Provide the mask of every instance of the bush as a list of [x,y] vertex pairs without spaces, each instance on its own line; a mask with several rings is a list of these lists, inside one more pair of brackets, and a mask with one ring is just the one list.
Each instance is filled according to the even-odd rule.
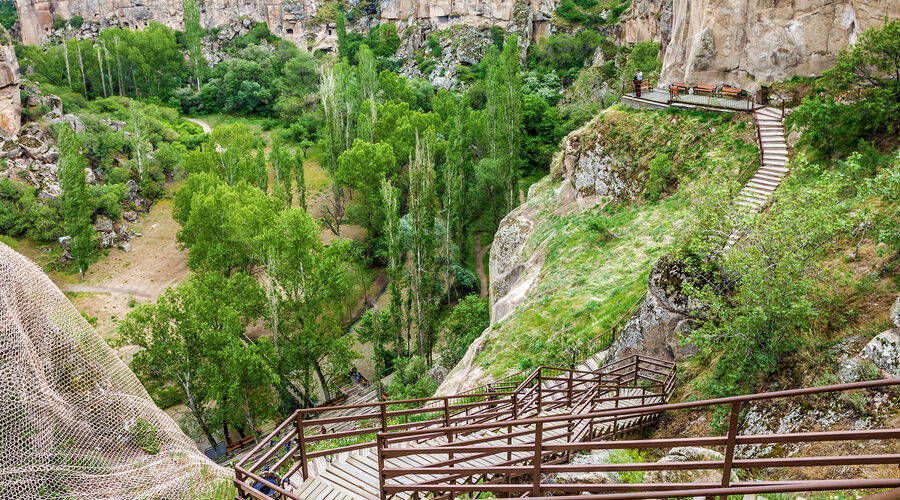
[[0,23],[8,30],[14,26],[18,16],[14,2],[10,0],[3,1],[0,1]]
[[56,30],[64,28],[67,24],[67,21],[63,17],[58,14],[52,14],[52,30]]
[[447,344],[445,348],[441,353],[441,364],[446,367],[451,368],[461,360],[469,346],[490,324],[490,318],[489,305],[487,299],[482,299],[474,294],[466,297],[456,305],[441,324],[440,329],[444,334]]
[[70,18],[69,23],[70,26],[76,29],[80,29],[83,24],[84,20],[82,16],[78,15],[75,15]]
[[657,153],[655,157],[649,162],[648,177],[645,186],[644,197],[652,202],[658,201],[662,192],[672,184],[676,179],[672,161],[667,153]]
[[88,196],[94,215],[104,215],[115,221],[121,217],[121,205],[126,198],[126,185],[121,184],[91,185],[88,186]]
[[396,371],[387,390],[391,400],[397,400],[431,397],[437,389],[438,385],[428,372],[428,367],[424,358],[414,357],[409,359],[395,361]]
[[138,418],[129,430],[129,436],[132,443],[140,448],[149,455],[154,455],[160,452],[160,443],[158,435],[158,428],[151,423],[142,418]]
[[428,45],[431,51],[431,55],[436,58],[440,58],[442,55],[442,48],[439,40],[433,35],[428,38]]

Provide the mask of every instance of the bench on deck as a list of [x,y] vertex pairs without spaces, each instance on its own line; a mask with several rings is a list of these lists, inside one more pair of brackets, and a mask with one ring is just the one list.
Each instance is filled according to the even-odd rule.
[[233,442],[226,447],[226,451],[230,453],[235,450],[239,449],[252,443],[256,440],[254,438],[251,434],[251,436],[245,436],[242,440]]
[[711,85],[699,84],[694,87],[694,91],[696,94],[715,95],[717,90],[717,86]]
[[689,84],[683,83],[676,83],[678,82],[670,84],[670,90],[675,94],[687,93],[691,87]]
[[721,90],[720,89],[720,94],[727,97],[731,97],[739,99],[744,96],[744,92],[742,89],[728,86],[723,86]]

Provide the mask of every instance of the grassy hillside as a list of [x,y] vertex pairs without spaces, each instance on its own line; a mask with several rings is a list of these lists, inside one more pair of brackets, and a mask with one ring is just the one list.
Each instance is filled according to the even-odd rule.
[[575,133],[582,137],[585,149],[598,143],[624,165],[637,164],[641,170],[637,183],[640,187],[636,201],[610,199],[605,203],[583,211],[560,206],[556,193],[562,184],[570,181],[559,176],[562,157],[556,159],[554,171],[533,187],[526,206],[538,208],[535,227],[526,244],[525,260],[537,251],[545,254],[539,278],[523,305],[496,325],[478,360],[494,376],[538,365],[563,363],[566,359],[564,348],[571,345],[589,347],[592,353],[604,346],[587,345],[588,341],[614,324],[646,292],[646,280],[653,263],[673,245],[691,208],[690,184],[696,179],[711,178],[740,181],[755,169],[758,159],[752,128],[743,115],[676,112],[636,112],[623,108],[612,108]]

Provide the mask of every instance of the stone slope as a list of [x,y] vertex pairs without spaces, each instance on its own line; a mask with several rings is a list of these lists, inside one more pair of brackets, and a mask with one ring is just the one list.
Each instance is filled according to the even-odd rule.
[[685,81],[691,83],[717,84],[723,82],[751,89],[796,75],[817,75],[834,64],[836,52],[853,42],[866,29],[883,23],[885,17],[892,19],[900,18],[900,3],[895,0],[794,0],[635,0],[630,11],[623,18],[618,31],[620,40],[629,43],[646,40],[660,40],[663,57],[662,82]]

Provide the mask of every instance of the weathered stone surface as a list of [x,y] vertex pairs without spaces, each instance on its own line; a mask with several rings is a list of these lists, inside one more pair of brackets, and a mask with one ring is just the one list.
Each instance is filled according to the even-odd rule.
[[[676,483],[710,482],[719,483],[722,479],[722,471],[718,470],[686,471],[671,470],[673,471],[650,471],[646,473],[644,480],[649,483],[678,482]],[[721,453],[709,449],[697,447],[677,447],[670,450],[668,454],[656,462],[663,463],[699,461],[721,461],[725,458]],[[737,480],[736,476],[732,473],[732,480]]]
[[131,222],[133,222],[137,220],[137,213],[134,211],[128,210],[130,211],[125,211],[122,216],[124,220]]
[[[573,473],[560,473],[552,475],[549,481],[550,483],[565,484],[616,484],[621,483],[621,475],[617,472],[577,472]],[[573,465],[595,465],[613,463],[612,459],[613,452],[610,450],[596,450],[589,454],[584,454],[574,455],[569,463]]]
[[635,0],[629,12],[624,16],[618,32],[620,40],[629,43],[653,39],[660,40],[663,59],[661,82],[686,81],[690,83],[725,83],[751,89],[796,75],[820,74],[834,63],[836,53],[854,41],[865,29],[882,24],[884,17],[895,19],[900,16],[900,2],[893,0],[837,0],[823,3],[815,0],[800,0],[792,2],[764,2],[760,0],[726,0],[714,3],[697,0]]
[[696,348],[681,345],[679,337],[688,332],[691,326],[691,314],[701,307],[683,293],[682,284],[687,277],[680,263],[668,256],[663,256],[654,266],[648,279],[648,290],[641,304],[617,336],[611,347],[611,360],[619,359],[635,353],[647,354],[661,359],[678,360],[696,353]]
[[890,377],[895,378],[900,377],[900,336],[896,330],[888,330],[876,336],[865,346],[860,354],[861,358],[869,360],[882,371],[887,373]]
[[19,66],[12,40],[7,30],[0,25],[0,129],[11,136],[17,136],[21,126],[21,100]]
[[93,226],[95,231],[102,232],[113,232],[113,223],[111,219],[103,215],[99,215],[96,219]]
[[643,188],[638,178],[638,164],[626,164],[614,155],[606,151],[602,143],[596,140],[596,134],[592,129],[593,121],[581,129],[572,133],[565,139],[560,174],[569,180],[579,200],[614,197],[624,199],[633,199]]

